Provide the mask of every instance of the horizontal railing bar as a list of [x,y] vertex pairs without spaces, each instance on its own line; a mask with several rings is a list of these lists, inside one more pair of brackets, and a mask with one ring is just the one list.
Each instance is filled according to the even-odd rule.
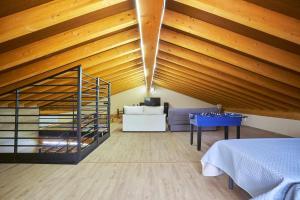
[[[54,145],[50,144],[43,144],[31,145],[27,144],[29,145],[17,145],[17,147],[54,147]],[[65,146],[66,148],[67,144],[57,144],[55,145],[56,147]],[[8,147],[13,146],[15,145],[0,145],[0,147],[2,146],[4,147]],[[67,145],[70,146],[70,144]],[[20,151],[19,153],[21,153]],[[75,147],[75,144],[74,145]]]
[[[45,118],[41,117],[43,118],[39,117],[39,119],[43,120],[50,119],[73,119],[73,117],[71,118],[72,117],[66,118],[63,117],[63,118],[58,117],[60,118],[54,117],[53,118],[49,117]],[[76,116],[75,114],[74,116]]]
[[[70,69],[66,69],[68,70],[63,71],[58,74],[50,76],[41,80],[33,82],[32,84],[34,84],[39,83],[51,78],[56,77],[57,77],[63,74],[67,74]],[[21,87],[20,86],[19,91],[27,88],[31,86],[29,85],[25,85]],[[3,95],[11,93],[16,93],[16,90],[12,91],[10,91],[6,93],[3,94]],[[81,65],[74,67],[76,68],[81,67],[79,66]]]
[[82,122],[83,126],[80,127],[83,128],[84,128],[92,123],[95,123],[95,120],[97,120],[97,118],[93,118],[95,119],[90,120],[86,123]]
[[96,106],[90,105],[82,105],[82,107],[87,108],[92,108],[96,109]]
[[[18,107],[18,109],[39,109],[39,107]],[[0,107],[0,109],[15,109],[15,107]]]
[[[17,124],[74,124],[71,122],[20,122]],[[15,124],[15,122],[0,122],[0,124]]]
[[[68,139],[66,135],[66,137],[47,137],[43,136],[45,137],[19,137],[16,139],[20,139],[24,140],[29,139],[62,139],[60,140],[72,139],[76,140],[76,137],[70,137],[69,135]],[[0,137],[0,139],[15,139],[15,137]]]
[[[61,129],[65,129],[63,130],[57,130],[58,131],[70,131],[75,127],[64,127],[54,126],[51,126],[47,127],[42,127],[45,129],[32,130],[30,129],[26,130],[22,130],[18,129],[19,132],[28,132],[26,131],[33,132],[37,132],[46,130],[50,129],[49,130],[53,128]],[[14,128],[13,130],[4,129],[0,130],[1,131],[8,131],[6,132],[10,131],[14,131]],[[55,130],[51,130],[51,131],[55,131]]]
[[57,84],[49,84],[43,85],[33,84],[35,85],[31,85],[35,87],[39,87],[42,86],[40,87],[46,86],[44,87],[54,86],[56,87],[65,86],[63,87],[68,86],[75,86],[75,87],[78,85],[68,84],[63,84],[65,85]]
[[[31,116],[35,117],[46,116],[76,116],[76,114],[72,115],[74,114],[52,114],[44,115],[46,114],[34,115],[28,115],[22,114],[24,115],[21,114],[17,116],[28,116],[30,117]],[[7,115],[3,114],[4,115],[0,115],[1,116],[16,116],[16,115],[11,114]],[[46,119],[48,118],[44,118],[42,119]],[[61,119],[63,118],[58,118]]]
[[92,132],[88,131],[87,132],[87,133],[81,136],[81,138],[86,137],[94,133],[95,135],[96,131],[90,131]]
[[76,94],[76,92],[20,92],[20,94]]
[[[28,102],[38,102],[42,101],[51,102],[78,102],[75,100],[52,100],[46,99],[48,100],[38,99],[39,100],[35,99],[19,99],[19,102],[25,101]],[[5,101],[3,102],[8,101],[14,102],[17,100],[13,100],[9,99],[10,100],[0,100],[1,101]]]
[[[42,108],[53,107],[69,107],[67,108],[72,107],[75,105],[71,104],[59,104],[61,105],[50,104],[52,105],[48,104],[50,105],[41,106]],[[63,103],[62,101],[61,103]]]
[[82,88],[85,88],[87,90],[91,90],[96,91],[96,89],[94,88],[90,88],[82,86]]
[[53,78],[48,78],[51,79],[77,79],[77,77],[51,77]]

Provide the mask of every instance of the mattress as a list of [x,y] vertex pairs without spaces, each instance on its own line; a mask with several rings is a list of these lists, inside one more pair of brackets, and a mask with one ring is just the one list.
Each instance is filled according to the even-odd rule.
[[237,185],[238,185],[246,191],[256,200],[266,200],[270,199],[274,200],[291,199],[300,199],[300,138],[275,138],[273,139],[238,139],[218,141],[211,147],[201,159],[202,167],[202,172],[204,176],[217,176],[225,173],[231,177]]

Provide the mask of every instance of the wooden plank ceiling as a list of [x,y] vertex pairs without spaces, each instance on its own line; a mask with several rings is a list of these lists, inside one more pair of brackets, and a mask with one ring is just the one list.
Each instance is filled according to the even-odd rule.
[[[24,86],[42,79],[48,76],[65,70],[81,64],[85,72],[94,76],[98,76],[112,82],[112,94],[136,87],[144,84],[144,79],[143,66],[140,47],[140,38],[134,0],[128,0],[82,0],[78,1],[62,0],[28,0],[24,1],[10,0],[2,0],[0,6],[0,80],[1,94],[11,91],[18,87]],[[54,91],[58,89],[54,87],[48,89]]]
[[[62,0],[1,0],[0,5],[0,95],[80,64],[85,72],[112,81],[112,93],[115,94],[145,84],[149,92],[151,85],[161,86],[214,104],[222,104],[226,110],[263,115],[300,119],[300,2],[296,0],[262,0],[159,0],[155,1],[141,0],[82,0],[78,1]],[[55,91],[56,87],[48,89]]]
[[300,16],[300,2],[296,0],[277,1],[273,0],[264,1],[248,0],[168,0],[166,6],[160,37],[160,42],[157,60],[157,67],[154,78],[154,84],[174,90],[206,101],[215,104],[222,104],[226,110],[254,114],[288,118],[300,119]]

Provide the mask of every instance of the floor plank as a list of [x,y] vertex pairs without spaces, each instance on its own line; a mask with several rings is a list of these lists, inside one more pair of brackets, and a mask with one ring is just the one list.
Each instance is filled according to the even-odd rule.
[[[144,199],[155,200],[169,200],[228,199],[232,200],[249,199],[249,195],[241,189],[237,187],[232,191],[227,189],[227,176],[213,177],[202,177],[201,170],[200,158],[215,141],[223,138],[223,130],[213,131],[203,133],[203,150],[198,152],[195,145],[189,145],[189,133],[122,133],[120,125],[114,124],[112,136],[78,165],[14,164],[0,164],[0,199],[10,200],[21,199],[43,199],[47,200],[66,199],[95,199],[114,200],[118,199],[127,200],[140,200]],[[242,127],[241,134],[243,138],[256,137],[279,137],[279,135],[256,129],[247,127]],[[235,137],[235,129],[230,129],[230,136]]]

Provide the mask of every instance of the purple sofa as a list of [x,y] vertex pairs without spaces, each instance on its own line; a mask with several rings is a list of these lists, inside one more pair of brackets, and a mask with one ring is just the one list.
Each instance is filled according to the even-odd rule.
[[[168,112],[168,126],[170,131],[175,132],[177,131],[184,132],[190,131],[189,114],[189,113],[193,113],[212,112],[218,112],[218,110],[216,107],[213,107],[209,108],[170,108]],[[211,130],[216,130],[216,127],[204,127],[203,129],[204,131]]]

